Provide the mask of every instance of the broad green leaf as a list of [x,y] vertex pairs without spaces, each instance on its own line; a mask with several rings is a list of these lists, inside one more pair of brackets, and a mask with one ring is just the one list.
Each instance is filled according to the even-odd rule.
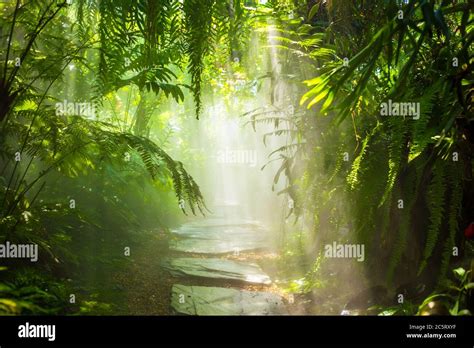
[[329,94],[321,109],[321,112],[325,112],[331,105],[333,101],[335,94],[332,90],[329,93]]
[[459,279],[462,279],[464,276],[466,272],[464,268],[460,267],[455,269],[454,268],[453,272],[455,276]]
[[331,89],[325,89],[320,93],[308,104],[307,108],[309,109],[314,105],[316,104],[323,99],[323,98],[327,96],[330,90]]
[[312,20],[314,16],[318,13],[320,7],[320,3],[319,2],[315,4],[310,10],[308,16],[308,20]]

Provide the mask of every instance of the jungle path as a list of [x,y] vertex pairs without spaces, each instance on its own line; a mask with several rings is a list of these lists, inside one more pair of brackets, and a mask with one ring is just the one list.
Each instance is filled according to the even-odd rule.
[[[272,250],[268,231],[257,221],[240,218],[217,216],[195,219],[171,231],[171,236],[167,237],[166,249],[158,237],[145,245],[135,255],[129,269],[118,276],[118,282],[126,289],[127,305],[127,314],[137,315],[288,315],[288,303],[281,290],[273,281],[271,275],[276,273],[275,259],[277,256]],[[156,256],[159,248],[160,257]]]
[[[173,231],[176,238],[170,246],[171,250],[188,255],[170,258],[163,262],[163,267],[179,278],[179,282],[173,285],[171,292],[171,309],[178,314],[197,315],[247,315],[288,314],[282,296],[268,289],[272,283],[271,278],[262,268],[248,253],[263,255],[267,250],[268,236],[264,227],[256,221],[231,218],[208,218],[204,220],[188,223]],[[186,284],[182,280],[193,278],[199,281]]]

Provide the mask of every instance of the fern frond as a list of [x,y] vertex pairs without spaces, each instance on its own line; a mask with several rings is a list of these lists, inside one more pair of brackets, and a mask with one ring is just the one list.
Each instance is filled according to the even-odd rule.
[[449,179],[451,193],[449,198],[448,211],[448,235],[441,258],[440,273],[439,271],[438,283],[442,283],[447,275],[451,258],[453,254],[453,248],[455,244],[456,235],[459,230],[459,223],[462,201],[462,196],[463,192],[461,182],[460,169],[456,162],[452,162],[447,167],[447,176]]
[[399,218],[400,223],[395,243],[391,251],[387,272],[387,282],[392,282],[395,271],[401,260],[403,255],[406,250],[407,243],[412,217],[414,205],[418,198],[420,185],[427,162],[426,161],[413,168],[416,170],[411,170],[409,171],[403,187],[403,191],[400,189],[396,190],[402,198],[404,203],[404,209],[398,209],[399,213],[400,211]]
[[405,119],[392,118],[388,120],[389,130],[391,134],[390,137],[388,163],[389,171],[385,191],[379,203],[379,207],[381,207],[391,195],[393,188],[402,165],[402,161],[406,149],[407,143],[406,139],[407,135],[407,127]]
[[447,184],[445,181],[445,163],[441,160],[437,160],[432,167],[432,178],[428,189],[426,198],[429,212],[429,218],[430,222],[427,231],[423,254],[420,266],[417,274],[421,274],[427,265],[428,260],[431,256],[434,249],[439,238],[440,229],[444,216],[444,201]]
[[185,13],[187,37],[187,52],[189,59],[188,70],[191,74],[192,88],[195,100],[197,117],[198,119],[202,107],[201,98],[201,91],[202,75],[204,68],[204,59],[210,52],[213,42],[212,32],[213,18],[210,14],[214,13],[214,8],[216,5],[216,0],[185,0],[183,8]]

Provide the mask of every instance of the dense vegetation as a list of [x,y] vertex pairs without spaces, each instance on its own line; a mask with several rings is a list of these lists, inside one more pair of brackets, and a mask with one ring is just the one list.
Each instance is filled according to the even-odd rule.
[[[286,291],[304,294],[350,286],[353,274],[364,274],[362,288],[388,288],[389,296],[403,294],[407,299],[397,304],[383,296],[375,300],[378,313],[417,314],[436,295],[453,315],[472,307],[469,263],[473,256],[474,187],[473,180],[474,126],[473,102],[473,18],[468,1],[434,0],[409,1],[273,0],[259,4],[246,0],[133,0],[13,1],[0,3],[0,76],[0,242],[37,243],[42,256],[36,264],[7,258],[0,263],[0,313],[95,314],[112,310],[97,294],[101,279],[115,268],[129,266],[124,250],[144,243],[158,235],[166,241],[169,228],[178,225],[184,214],[204,214],[208,212],[200,186],[186,168],[196,165],[185,144],[172,141],[174,122],[199,122],[206,104],[219,97],[254,128],[273,127],[263,138],[280,137],[285,145],[273,149],[269,161],[279,161],[273,185],[284,182],[285,187],[277,193],[289,203],[281,213],[284,230],[280,243],[282,276],[286,279]],[[324,245],[334,241],[364,244],[367,256],[364,263],[346,268],[324,258]],[[419,114],[388,118],[380,111],[387,102],[418,104]],[[254,110],[244,110],[234,103],[262,97]],[[83,301],[71,302],[69,297],[80,288],[84,291]],[[179,154],[180,162],[169,153]]]
[[[333,241],[335,231],[349,229],[369,250],[369,277],[373,284],[388,283],[397,288],[406,284],[425,284],[425,294],[446,283],[448,271],[452,264],[462,264],[463,255],[472,255],[472,245],[463,233],[473,220],[472,151],[472,18],[467,3],[460,1],[350,2],[335,1],[321,2],[315,1],[292,9],[292,15],[279,15],[276,39],[284,53],[283,64],[279,76],[281,83],[298,85],[296,95],[302,95],[300,105],[294,105],[294,114],[285,117],[291,127],[276,127],[292,139],[288,145],[276,151],[282,160],[282,169],[290,180],[286,191],[294,201],[296,216],[306,219],[313,232],[309,239],[317,239],[319,244]],[[383,117],[381,106],[387,100],[420,103],[420,117]],[[273,119],[257,114],[254,118],[264,123]],[[336,237],[343,241],[348,236],[341,234]],[[298,84],[304,80],[306,89]],[[317,273],[316,279],[325,278]]]

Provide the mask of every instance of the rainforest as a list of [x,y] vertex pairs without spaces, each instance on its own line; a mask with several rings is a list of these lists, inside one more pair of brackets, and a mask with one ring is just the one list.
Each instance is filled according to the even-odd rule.
[[233,315],[334,316],[471,316],[474,310],[474,89],[473,58],[474,20],[470,0],[5,0],[0,3],[0,316],[229,316]]

